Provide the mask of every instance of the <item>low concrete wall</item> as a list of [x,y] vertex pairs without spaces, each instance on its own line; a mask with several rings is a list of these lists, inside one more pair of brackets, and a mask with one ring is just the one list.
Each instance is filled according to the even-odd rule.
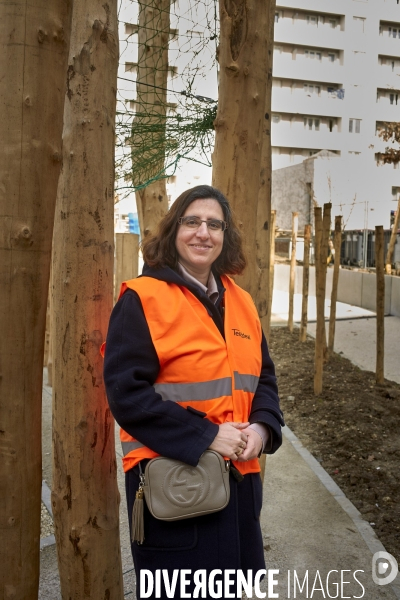
[[[375,275],[372,273],[365,273],[358,271],[344,269],[340,269],[339,275],[338,294],[338,301],[367,309],[367,310],[376,311],[376,298]],[[400,277],[385,276],[385,314],[392,315],[400,317]],[[289,275],[290,267],[286,264],[275,264],[275,271],[274,286],[277,290],[289,292]],[[302,266],[296,266],[295,293],[302,294]],[[327,273],[326,298],[330,298],[332,286],[333,267],[329,267]],[[310,271],[309,296],[315,296],[315,267],[311,266]]]

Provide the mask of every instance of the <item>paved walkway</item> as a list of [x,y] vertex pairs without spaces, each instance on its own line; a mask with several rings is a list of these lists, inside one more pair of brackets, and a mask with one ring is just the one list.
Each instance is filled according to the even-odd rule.
[[[385,550],[372,529],[320,465],[307,451],[288,428],[284,428],[284,442],[282,448],[267,460],[264,488],[264,501],[261,519],[267,568],[280,570],[274,577],[278,582],[273,591],[282,599],[291,598],[364,598],[368,600],[400,599],[400,574],[391,585],[379,586],[373,582],[371,572],[373,553]],[[337,324],[336,349],[363,368],[374,370],[374,354],[367,349],[374,346],[374,314],[344,304],[339,308],[338,316],[342,318]],[[45,600],[61,600],[55,549],[54,544],[44,547],[41,553],[41,577],[39,598]],[[386,377],[399,381],[394,364],[398,365],[400,338],[400,319],[386,317]],[[43,473],[47,483],[51,487],[51,389],[44,385],[43,398]],[[130,552],[126,508],[123,500],[121,506],[121,543],[126,599],[135,598],[133,573]],[[274,298],[274,325],[283,324],[287,318],[283,296],[279,295]],[[122,498],[125,497],[119,442],[116,444],[119,466],[119,485]],[[311,334],[315,326],[311,323],[309,329]],[[260,587],[266,591],[266,580]],[[391,364],[391,355],[398,358]],[[310,321],[314,314],[310,308]]]

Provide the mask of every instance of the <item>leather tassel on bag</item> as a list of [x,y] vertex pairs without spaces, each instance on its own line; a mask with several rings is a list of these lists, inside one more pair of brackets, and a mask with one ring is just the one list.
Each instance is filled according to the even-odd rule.
[[140,486],[138,491],[137,491],[132,513],[132,530],[131,539],[133,543],[135,540],[138,544],[142,544],[144,540],[144,515],[143,513],[144,509],[143,504],[144,492],[142,487]]

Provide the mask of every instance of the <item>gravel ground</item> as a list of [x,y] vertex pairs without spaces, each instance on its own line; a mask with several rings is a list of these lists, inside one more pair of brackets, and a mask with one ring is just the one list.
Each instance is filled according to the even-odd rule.
[[42,501],[41,508],[41,533],[40,538],[44,538],[54,534],[54,528],[53,521],[43,502]]

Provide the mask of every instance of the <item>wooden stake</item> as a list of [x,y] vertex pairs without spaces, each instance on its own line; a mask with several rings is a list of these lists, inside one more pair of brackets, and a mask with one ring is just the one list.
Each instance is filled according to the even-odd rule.
[[[324,204],[323,217],[323,226],[321,245],[321,268],[322,272],[321,276],[320,285],[324,287],[321,292],[323,295],[324,308],[325,310],[326,280],[328,263],[327,250],[329,246],[329,241],[331,225],[331,209],[332,205],[329,203]],[[325,324],[324,323],[323,335],[324,362],[327,362],[327,344]],[[325,314],[324,316],[324,321],[325,323]]]
[[276,210],[271,210],[270,229],[270,241],[269,248],[270,252],[269,263],[269,285],[268,308],[268,315],[267,326],[264,332],[266,337],[267,341],[269,341],[270,334],[271,320],[272,302],[273,298],[274,278],[275,245],[276,214]]
[[384,235],[383,226],[375,226],[375,256],[376,278],[376,322],[377,326],[376,331],[376,384],[384,384],[384,316],[385,294],[384,267]]
[[314,387],[314,392],[316,395],[322,393],[323,354],[324,350],[323,340],[325,327],[324,320],[324,303],[323,286],[321,281],[323,276],[323,272],[321,264],[322,221],[322,207],[315,207],[314,211],[315,233],[315,250],[314,248],[315,258],[316,288],[316,298],[317,320],[316,327],[315,350]]
[[308,301],[309,279],[310,248],[311,234],[311,225],[305,225],[304,234],[304,248],[303,269],[302,302],[302,309],[300,331],[300,335],[299,337],[300,341],[305,342],[307,333],[308,311]]
[[292,212],[292,246],[291,255],[290,270],[289,293],[289,302],[288,325],[289,330],[292,334],[293,330],[293,324],[294,302],[295,280],[296,256],[297,233],[298,231],[298,212]]
[[386,262],[385,269],[387,274],[391,275],[391,266],[393,254],[397,236],[397,232],[399,228],[400,224],[400,200],[399,198],[397,209],[393,226],[390,239],[386,258]]
[[114,302],[116,302],[119,295],[121,283],[124,281],[138,277],[139,240],[139,235],[130,233],[116,233],[115,272],[114,295]]
[[334,264],[331,299],[329,331],[328,354],[328,358],[333,353],[334,347],[335,328],[336,318],[336,307],[338,287],[339,273],[340,263],[341,243],[342,233],[341,226],[342,216],[335,216],[335,230],[334,247],[335,251]]

